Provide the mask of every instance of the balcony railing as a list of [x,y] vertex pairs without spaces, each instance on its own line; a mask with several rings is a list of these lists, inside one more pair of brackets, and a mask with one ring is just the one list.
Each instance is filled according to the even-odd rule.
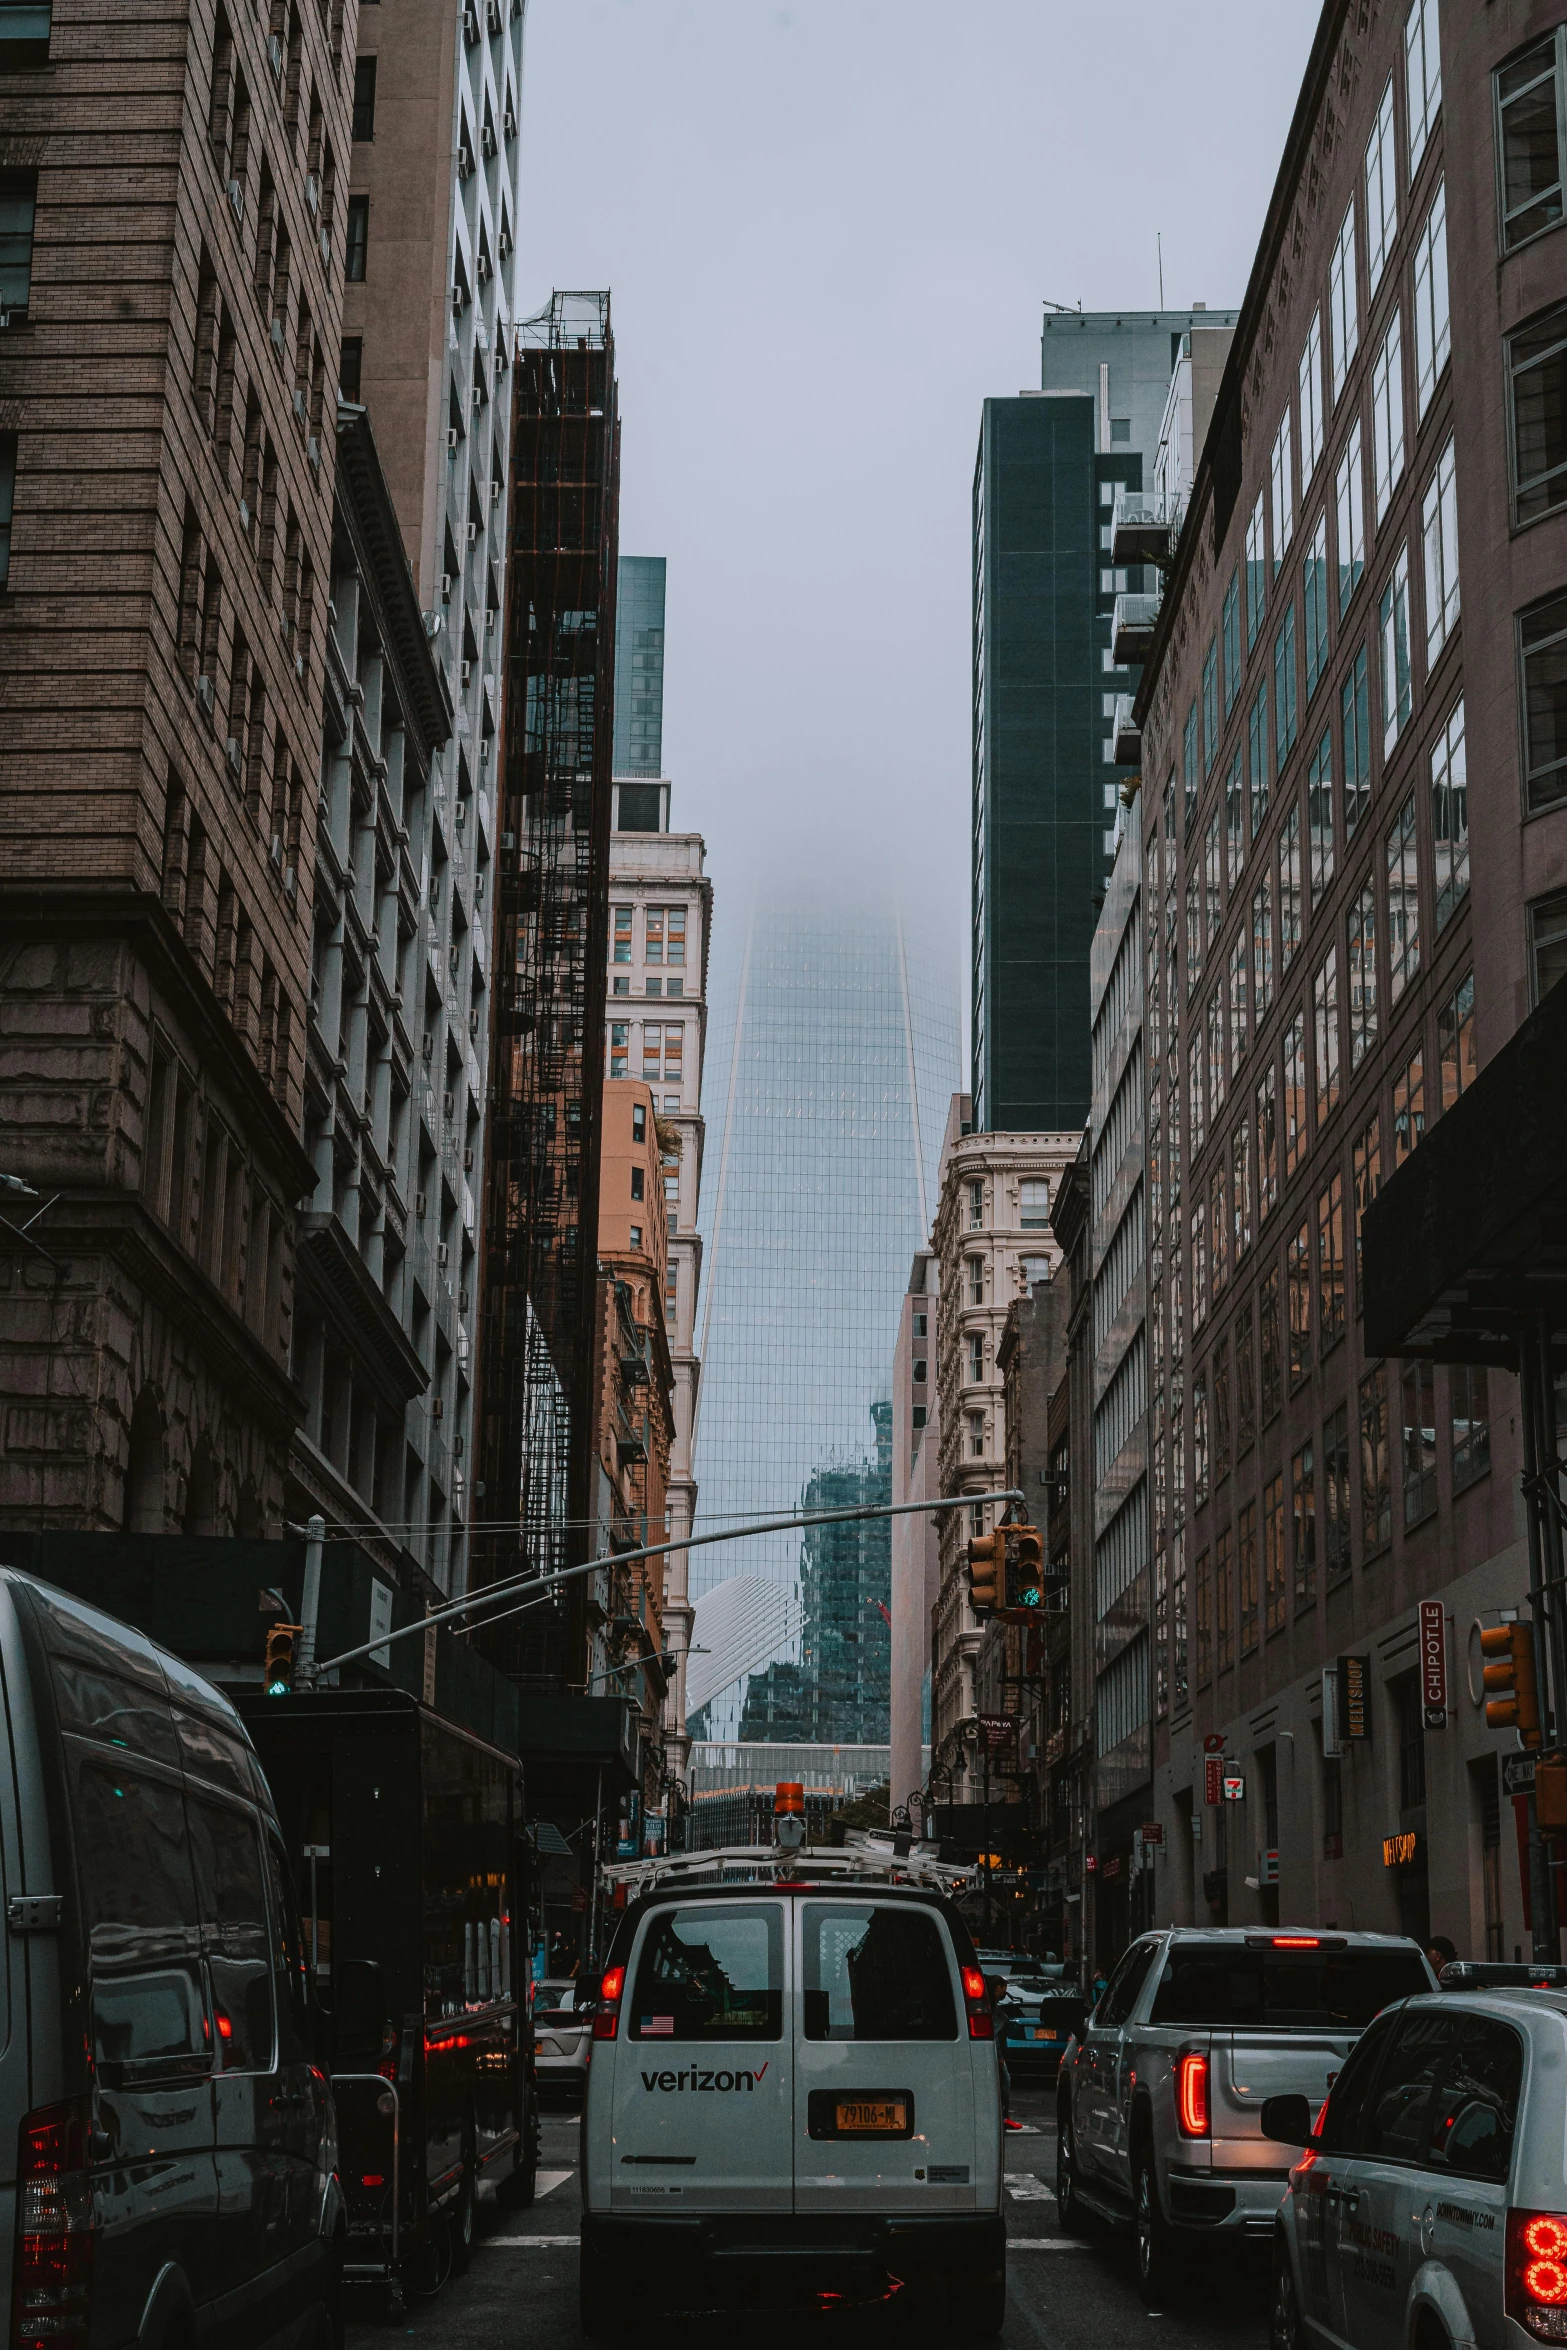
[[1172,559],[1182,519],[1182,501],[1172,494],[1119,488],[1114,501],[1112,525],[1112,560],[1116,566],[1152,564],[1166,569]]
[[1134,764],[1140,761],[1142,753],[1141,731],[1133,716],[1134,696],[1123,694],[1116,697],[1113,730],[1113,749],[1115,762],[1121,765]]
[[1161,600],[1158,595],[1122,593],[1115,597],[1112,624],[1112,657],[1117,667],[1141,664],[1151,651]]

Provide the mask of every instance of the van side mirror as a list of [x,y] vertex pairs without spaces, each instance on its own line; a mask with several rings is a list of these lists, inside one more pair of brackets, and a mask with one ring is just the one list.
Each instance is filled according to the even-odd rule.
[[1261,2132],[1264,2138],[1293,2147],[1304,2148],[1314,2143],[1311,2106],[1306,2096],[1298,2092],[1267,2097],[1263,2102],[1261,2113]]
[[344,1960],[334,1968],[334,2005],[332,2013],[332,2068],[334,2072],[372,2071],[380,2064],[386,2021],[386,2007],[381,1965],[374,1960]]

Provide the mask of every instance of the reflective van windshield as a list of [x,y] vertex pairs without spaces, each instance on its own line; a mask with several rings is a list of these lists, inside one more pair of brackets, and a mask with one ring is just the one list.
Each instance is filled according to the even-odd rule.
[[813,1904],[807,1909],[804,1936],[804,2021],[807,2040],[952,2040],[958,2034],[945,1932],[932,1915],[917,1908],[862,1904],[831,1906]]
[[776,1902],[740,1905],[695,1905],[663,1912],[650,1923],[638,1963],[630,2009],[631,2038],[688,2041],[777,2040],[782,2034],[782,1935],[780,1907]]
[[1324,1951],[1248,1947],[1229,1943],[1182,1942],[1171,1948],[1150,2016],[1151,2023],[1225,2028],[1361,2030],[1387,2004],[1431,1989],[1418,1953],[1359,1948]]

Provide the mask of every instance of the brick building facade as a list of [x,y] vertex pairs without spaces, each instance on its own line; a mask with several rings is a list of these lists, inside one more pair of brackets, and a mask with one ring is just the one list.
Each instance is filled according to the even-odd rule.
[[0,621],[0,1164],[51,1202],[32,1233],[48,1256],[0,1232],[0,1520],[31,1527],[277,1534],[296,1400],[288,1377],[296,1205],[313,1181],[300,1139],[317,754],[333,509],[333,433],[353,46],[353,6],[233,7],[211,0],[91,16],[56,0],[46,41],[0,42],[0,177],[11,234],[0,314],[0,468],[14,487]]

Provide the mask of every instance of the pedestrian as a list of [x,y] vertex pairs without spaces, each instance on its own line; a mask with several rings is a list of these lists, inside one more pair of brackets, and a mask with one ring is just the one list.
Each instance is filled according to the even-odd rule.
[[1024,2125],[1011,2114],[1011,2077],[1005,2054],[1008,2029],[1020,2012],[1017,2004],[1009,1998],[1007,1981],[998,1975],[987,1978],[986,1989],[993,2020],[993,2033],[996,2044],[1000,2074],[1003,2122],[1004,2130],[1020,2131]]
[[1097,2008],[1107,1988],[1107,1979],[1102,1969],[1096,1969],[1091,1981],[1090,2001],[1091,2007]]
[[1452,1940],[1444,1935],[1433,1935],[1427,1940],[1426,1956],[1440,1983],[1445,1966],[1459,1958],[1456,1946]]

